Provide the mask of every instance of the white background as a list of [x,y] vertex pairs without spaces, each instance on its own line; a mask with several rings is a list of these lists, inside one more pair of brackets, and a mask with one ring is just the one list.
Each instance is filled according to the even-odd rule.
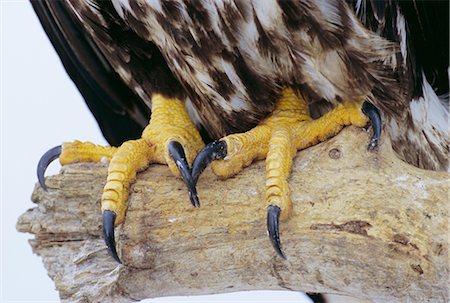
[[[36,179],[35,168],[40,156],[49,148],[66,141],[77,139],[106,144],[93,117],[73,84],[67,76],[58,58],[40,25],[28,1],[22,0],[0,0],[1,10],[1,109],[1,249],[1,279],[0,302],[51,302],[58,301],[58,296],[53,283],[47,276],[40,258],[33,254],[27,240],[32,236],[19,233],[15,230],[15,225],[20,214],[34,206],[30,198]],[[302,294],[294,292],[245,292],[223,295],[180,298],[165,298],[149,300],[147,302],[277,302],[309,302]],[[59,168],[57,164],[53,164],[47,174],[56,174]]]

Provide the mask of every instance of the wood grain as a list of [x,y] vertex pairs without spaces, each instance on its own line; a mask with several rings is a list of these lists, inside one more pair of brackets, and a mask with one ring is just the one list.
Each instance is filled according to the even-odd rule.
[[131,190],[125,222],[116,229],[119,253],[125,265],[117,265],[107,254],[101,235],[100,197],[106,178],[107,167],[103,164],[80,164],[65,166],[58,175],[47,178],[48,193],[36,186],[31,200],[37,205],[18,218],[17,230],[36,235],[31,242],[34,252],[40,255],[63,300],[73,302],[128,302],[152,297],[209,294],[249,290],[292,290],[340,294],[378,302],[449,302],[449,201],[448,197],[449,177],[447,173],[420,170],[401,161],[392,150],[385,136],[377,153],[366,152],[368,133],[350,126],[333,139],[298,153],[295,159],[290,182],[293,204],[293,216],[286,222],[281,223],[281,239],[288,261],[277,257],[270,244],[265,230],[264,161],[257,162],[233,178],[220,181],[208,168],[200,178],[198,186],[201,208],[193,209],[183,182],[173,177],[166,166],[154,165],[139,175]]

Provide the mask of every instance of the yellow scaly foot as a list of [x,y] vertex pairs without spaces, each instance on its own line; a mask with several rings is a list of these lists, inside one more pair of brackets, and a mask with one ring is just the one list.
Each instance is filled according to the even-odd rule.
[[241,171],[244,167],[248,166],[255,160],[266,158],[266,193],[265,197],[268,209],[267,223],[269,236],[274,248],[281,257],[285,258],[280,244],[278,226],[279,219],[284,220],[289,219],[292,209],[288,180],[294,156],[297,151],[319,143],[335,135],[346,125],[354,125],[362,127],[367,124],[368,118],[362,111],[362,100],[349,101],[339,105],[331,111],[316,120],[311,119],[307,103],[302,96],[298,96],[290,89],[285,89],[274,110],[269,117],[260,122],[258,126],[245,133],[229,135],[208,145],[202,150],[194,161],[192,169],[192,174],[195,183],[206,166],[215,159],[211,166],[214,173],[221,178],[227,178]]
[[199,206],[197,195],[190,171],[190,165],[197,154],[204,146],[200,135],[187,114],[184,103],[179,100],[167,98],[156,94],[152,99],[152,114],[150,123],[144,130],[140,139],[127,141],[118,148],[107,146],[100,146],[87,142],[76,141],[58,146],[48,151],[41,159],[38,165],[38,178],[41,185],[45,190],[44,172],[50,162],[58,157],[62,165],[79,162],[99,162],[105,160],[109,161],[107,182],[102,193],[103,231],[104,238],[112,256],[120,263],[120,260],[116,252],[114,236],[114,225],[122,224],[125,214],[129,187],[135,180],[137,172],[144,170],[152,163],[167,164],[174,175],[182,177],[188,188],[191,201],[194,206]]

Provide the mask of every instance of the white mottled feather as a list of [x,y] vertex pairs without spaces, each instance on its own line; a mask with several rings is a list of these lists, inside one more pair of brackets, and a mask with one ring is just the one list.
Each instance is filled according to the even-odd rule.
[[406,28],[405,19],[403,15],[400,11],[401,10],[397,9],[397,21],[396,19],[397,27],[397,32],[400,42],[400,49],[403,60],[403,64],[406,65],[407,55],[407,45],[406,41],[407,37],[406,32]]
[[[324,32],[339,36],[338,42],[327,48],[313,33],[315,29],[308,26],[292,29],[284,21],[282,6],[279,2],[270,0],[241,1],[240,5],[247,13],[246,18],[237,17],[231,21],[224,18],[228,10],[238,10],[236,2],[229,0],[202,0],[198,2],[205,10],[211,21],[210,28],[196,27],[184,2],[177,2],[179,17],[165,16],[164,0],[111,0],[117,13],[143,40],[152,42],[158,47],[177,79],[193,93],[186,102],[190,117],[204,126],[216,127],[214,135],[224,135],[226,118],[239,113],[247,117],[261,118],[261,113],[255,115],[262,103],[254,98],[233,64],[223,58],[221,52],[209,54],[207,61],[196,54],[192,47],[180,46],[172,31],[167,31],[167,26],[182,32],[190,33],[196,43],[201,43],[202,35],[213,34],[220,38],[225,51],[242,56],[243,60],[264,83],[272,86],[275,92],[283,85],[306,86],[317,101],[327,101],[333,104],[357,97],[365,97],[378,105],[385,105],[373,95],[371,86],[364,83],[360,89],[356,84],[357,76],[350,77],[353,66],[346,61],[348,54],[359,54],[368,68],[363,70],[381,84],[390,80],[377,69],[384,62],[386,68],[392,71],[402,63],[406,64],[408,54],[407,29],[404,16],[399,12],[395,21],[398,38],[398,45],[390,42],[365,28],[344,1],[318,0],[299,0],[308,10],[308,17],[314,18]],[[423,88],[424,96],[413,100],[389,100],[403,111],[393,114],[386,110],[384,114],[387,127],[397,151],[409,162],[416,163],[412,149],[420,153],[425,167],[439,169],[439,161],[446,157],[449,143],[449,113],[424,77]],[[120,77],[147,103],[151,96],[139,87],[125,64],[117,66],[117,62],[112,62]],[[211,71],[226,75],[235,91],[224,98],[218,91]],[[102,16],[97,12],[98,3],[94,0],[71,0],[77,4],[72,7],[81,21],[87,17],[79,13],[79,6],[86,6],[97,15],[99,24],[106,26]],[[274,44],[277,52],[265,53],[261,50],[261,28],[266,35],[270,34],[269,42]],[[363,0],[357,0],[356,13],[364,17],[367,3]],[[96,43],[101,44],[94,29],[86,27]],[[223,33],[233,28],[236,42]],[[107,44],[102,51],[112,53],[117,50]],[[141,12],[132,11],[133,4],[143,8]],[[139,22],[128,22],[127,16],[134,16]],[[167,23],[163,26],[157,19],[162,16]],[[142,26],[146,29],[141,31],[134,26]],[[347,32],[342,32],[345,25]]]

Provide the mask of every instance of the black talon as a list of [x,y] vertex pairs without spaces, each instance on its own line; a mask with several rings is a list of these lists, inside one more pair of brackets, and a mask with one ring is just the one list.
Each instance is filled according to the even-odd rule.
[[210,143],[202,149],[196,157],[193,163],[192,168],[192,176],[195,184],[196,184],[200,175],[203,171],[212,161],[225,158],[227,154],[227,146],[225,141],[216,140],[216,141]]
[[40,159],[38,163],[37,170],[37,175],[39,183],[44,190],[48,190],[45,184],[45,172],[47,168],[51,162],[59,157],[61,153],[62,148],[61,145],[52,148],[45,153],[44,154]]
[[269,235],[269,237],[273,247],[279,256],[283,258],[283,259],[287,259],[284,253],[281,248],[281,245],[279,237],[279,219],[280,211],[281,211],[279,207],[274,205],[270,205],[268,206],[267,215],[267,228]]
[[171,155],[177,166],[188,189],[189,193],[189,197],[191,202],[194,207],[199,207],[200,205],[196,189],[195,183],[193,179],[191,174],[191,170],[187,162],[185,154],[183,147],[179,142],[175,141],[171,141],[168,145],[170,155]]
[[103,213],[103,235],[105,242],[106,245],[110,254],[118,263],[122,264],[122,263],[117,253],[115,244],[114,227],[114,226],[116,215],[114,212],[107,210],[106,209]]
[[313,303],[327,303],[327,301],[323,294],[317,293],[306,293],[307,296],[311,299]]
[[369,151],[374,151],[378,146],[379,140],[381,135],[382,125],[381,117],[379,111],[372,103],[365,101],[362,106],[362,110],[364,114],[368,117],[371,122],[372,127],[373,131],[373,134],[369,144],[367,148],[368,148]]

